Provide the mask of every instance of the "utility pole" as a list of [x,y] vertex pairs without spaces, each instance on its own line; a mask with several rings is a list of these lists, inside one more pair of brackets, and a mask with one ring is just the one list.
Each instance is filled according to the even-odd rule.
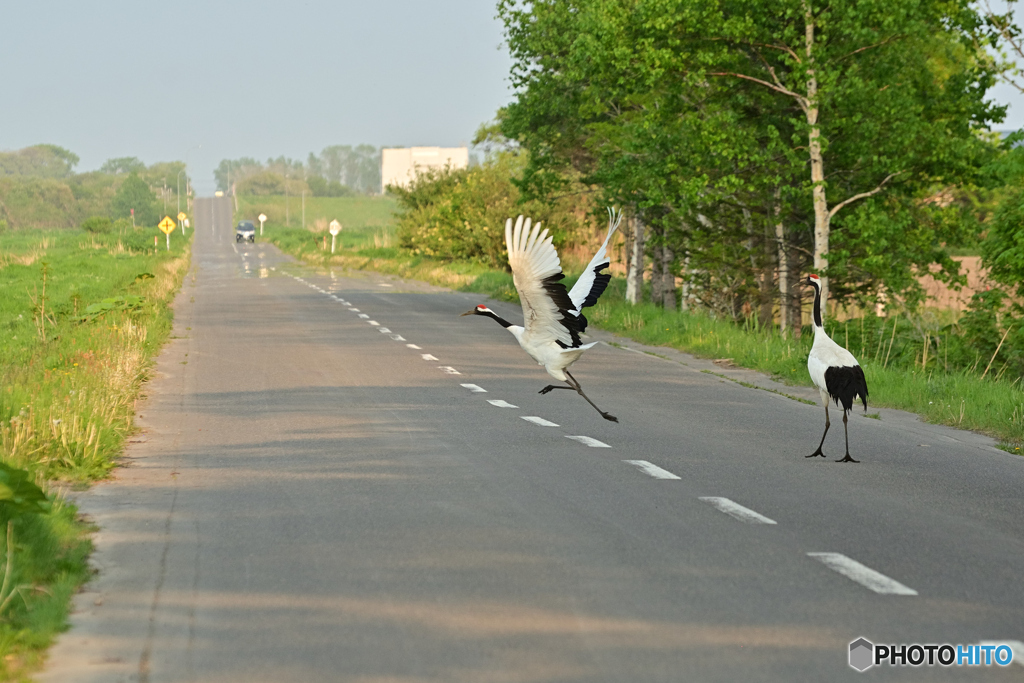
[[290,198],[288,184],[288,173],[286,169],[284,176],[285,178],[286,204],[286,227],[290,227]]
[[302,226],[305,230],[306,227],[305,212],[305,188],[302,192]]

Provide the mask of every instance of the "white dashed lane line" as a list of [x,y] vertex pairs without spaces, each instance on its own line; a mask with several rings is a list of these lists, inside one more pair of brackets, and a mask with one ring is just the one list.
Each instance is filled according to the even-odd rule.
[[392,334],[394,335],[391,335],[391,339],[395,341],[406,341],[405,338],[400,335],[396,334]]
[[916,591],[840,553],[824,552],[810,552],[808,556],[819,561],[832,570],[879,594],[913,596],[919,595]]
[[421,358],[426,361],[435,361],[439,360],[439,359],[431,354],[421,354]]
[[727,498],[721,497],[700,497],[699,500],[707,503],[724,513],[740,521],[753,524],[760,524],[777,525],[775,521],[737,503]]
[[381,333],[386,334],[390,334],[391,330],[385,327],[379,327],[378,330]]
[[438,366],[440,370],[441,370],[447,374],[456,375],[460,375],[462,374],[453,367],[449,366]]
[[358,313],[360,312],[359,309],[351,307],[348,310],[352,312],[356,312]]
[[644,460],[624,460],[623,462],[633,465],[640,469],[644,473],[656,479],[671,480],[679,480],[680,477],[656,465]]
[[536,416],[519,416],[524,420],[540,426],[559,427],[560,425],[549,421],[543,418]]
[[380,323],[376,321],[372,320],[367,320],[367,323],[372,326],[380,326]]
[[358,316],[361,319],[368,319],[369,317],[370,316],[364,313],[359,313]]
[[461,386],[475,393],[487,393],[487,390],[484,389],[475,384],[461,384]]
[[417,350],[421,350],[422,347],[419,346],[415,344],[409,343],[405,345],[409,348]]
[[518,406],[509,403],[503,400],[499,399],[489,399],[487,402],[494,406],[504,408],[518,408]]
[[574,440],[584,444],[590,447],[601,448],[610,448],[611,446],[591,437],[580,435],[566,435],[566,438]]

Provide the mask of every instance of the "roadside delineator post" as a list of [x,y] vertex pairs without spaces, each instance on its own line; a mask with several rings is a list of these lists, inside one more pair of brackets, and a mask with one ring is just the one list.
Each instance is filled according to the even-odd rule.
[[332,236],[331,254],[335,252],[336,235],[341,231],[342,227],[340,223],[336,220],[332,220],[329,226],[329,230]]
[[260,234],[262,237],[263,233],[264,223],[267,219],[267,216],[262,213],[258,216],[258,220],[260,221]]

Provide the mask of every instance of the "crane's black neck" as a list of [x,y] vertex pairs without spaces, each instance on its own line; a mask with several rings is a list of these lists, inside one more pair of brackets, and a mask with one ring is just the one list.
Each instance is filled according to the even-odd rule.
[[815,291],[815,295],[813,307],[813,322],[816,327],[822,328],[823,326],[821,311],[821,285],[819,283],[814,286]]
[[502,318],[490,310],[482,311],[476,310],[475,314],[489,317],[493,319],[506,329],[513,325],[506,320]]

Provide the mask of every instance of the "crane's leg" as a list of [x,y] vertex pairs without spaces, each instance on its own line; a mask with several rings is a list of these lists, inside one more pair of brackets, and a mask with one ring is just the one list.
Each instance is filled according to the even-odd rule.
[[822,446],[830,426],[828,407],[826,402],[825,408],[826,420],[826,424],[824,433],[818,447],[815,452],[808,456],[804,456],[807,458],[818,457],[825,457],[822,451]]
[[844,434],[846,437],[846,453],[844,458],[835,462],[848,462],[859,463],[860,461],[852,459],[849,453],[848,444],[848,435],[847,424],[848,420],[847,413],[844,409],[843,421],[844,423]]
[[607,420],[615,422],[618,422],[618,418],[606,412],[600,410],[583,392],[580,385],[570,373],[566,369],[565,373],[569,379],[567,381],[572,389],[573,389],[589,403]]

